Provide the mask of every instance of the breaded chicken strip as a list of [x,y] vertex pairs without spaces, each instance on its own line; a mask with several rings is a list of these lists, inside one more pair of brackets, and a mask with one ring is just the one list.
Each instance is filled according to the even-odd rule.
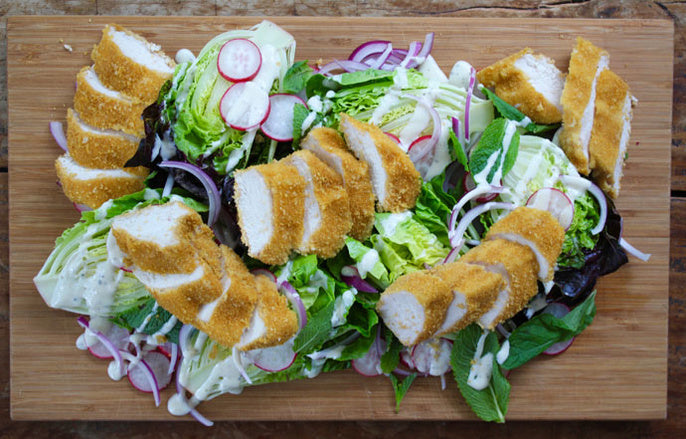
[[396,279],[381,295],[376,307],[385,324],[404,346],[412,346],[433,336],[441,326],[445,319],[446,311],[454,298],[450,285],[441,278],[430,273],[426,270],[422,270],[403,275]]
[[311,130],[301,143],[302,148],[312,151],[315,155],[338,173],[342,178],[348,197],[352,223],[350,236],[360,241],[366,240],[371,233],[375,217],[375,200],[368,166],[365,162],[357,160],[348,150],[342,137],[334,129],[321,127]]
[[421,176],[408,156],[395,142],[376,126],[359,121],[345,114],[340,114],[340,128],[344,135],[347,145],[359,159],[366,162],[369,166],[373,190],[379,205],[379,210],[387,212],[401,212],[413,208],[421,189]]
[[619,195],[620,181],[623,174],[624,161],[631,132],[632,106],[636,99],[630,94],[628,85],[620,77],[610,70],[604,70],[600,75],[597,82],[594,120],[589,147],[592,171],[591,177],[610,197],[615,198]]
[[145,134],[141,115],[146,105],[138,100],[134,100],[114,90],[108,88],[102,83],[92,67],[84,67],[77,76],[77,87],[74,99],[74,107],[81,119],[89,125],[103,130],[108,129],[121,131],[134,136],[141,137]]
[[144,188],[144,180],[148,173],[148,169],[144,167],[137,167],[118,169],[92,169],[84,167],[75,162],[69,154],[64,154],[57,159],[55,163],[56,173],[65,194],[72,202],[85,205],[94,209],[98,208],[106,201],[139,191]]
[[260,275],[255,277],[257,288],[258,302],[250,323],[237,345],[238,349],[245,351],[273,346],[282,344],[294,336],[298,330],[298,319],[296,313],[290,309],[286,297],[280,294],[277,289],[276,284],[266,277]]
[[501,289],[492,307],[478,318],[478,322],[483,328],[492,329],[499,323],[513,316],[523,308],[538,291],[537,276],[536,277],[537,263],[532,251],[526,246],[501,239],[497,239],[490,241],[486,241],[468,251],[460,260],[465,263],[480,265],[492,272],[501,275],[505,283],[505,287]]
[[111,130],[103,130],[88,125],[80,119],[78,113],[70,108],[67,115],[67,142],[69,153],[75,162],[84,167],[98,169],[114,169],[123,168],[126,163],[137,151],[140,139],[124,132]]
[[447,309],[443,322],[433,337],[437,337],[452,332],[458,331],[475,321],[493,307],[495,301],[500,291],[504,290],[505,282],[501,275],[487,271],[483,266],[470,264],[458,261],[439,265],[429,270],[432,274],[442,279],[449,285],[453,298]]
[[560,100],[564,84],[564,76],[554,64],[554,61],[540,54],[534,54],[532,49],[526,48],[519,52],[497,62],[483,69],[477,73],[477,80],[488,87],[495,88],[495,93],[509,104],[516,107],[534,122],[545,124],[559,123],[562,119],[562,108]]
[[289,255],[301,242],[303,234],[303,220],[305,209],[305,194],[306,182],[295,167],[284,162],[273,162],[268,164],[252,166],[246,169],[235,172],[235,197],[238,215],[238,221],[242,234],[242,239],[248,248],[249,255],[267,264],[276,265],[286,263]]
[[538,269],[538,278],[545,282],[552,280],[557,259],[560,254],[565,235],[565,231],[557,220],[547,211],[523,206],[517,208],[491,226],[486,235],[486,240],[502,239],[518,243],[529,247],[536,258]]
[[156,100],[160,89],[166,80],[170,79],[174,71],[175,63],[161,51],[160,46],[151,43],[140,36],[120,26],[111,24],[104,27],[101,41],[93,49],[91,56],[95,64],[94,68],[98,75],[107,86],[143,102],[147,105]]
[[302,239],[296,250],[302,254],[315,254],[324,259],[334,257],[345,244],[345,236],[351,230],[352,222],[349,207],[349,201],[340,176],[311,152],[306,150],[300,150],[287,157],[286,162],[294,166],[307,183],[303,224],[304,229]]
[[561,100],[563,107],[563,124],[559,139],[560,145],[570,160],[581,174],[586,175],[590,174],[590,167],[589,144],[594,123],[594,118],[597,82],[601,72],[609,66],[609,53],[578,36],[575,48],[572,52],[567,76]]

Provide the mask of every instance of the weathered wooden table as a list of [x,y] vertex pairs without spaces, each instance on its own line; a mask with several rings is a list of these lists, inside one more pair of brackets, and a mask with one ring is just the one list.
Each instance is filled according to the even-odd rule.
[[[69,2],[5,0],[0,6],[3,19],[0,23],[0,63],[0,203],[4,204],[0,211],[0,437],[187,437],[197,435],[258,437],[376,437],[385,436],[406,437],[456,437],[458,432],[467,436],[546,437],[682,437],[686,432],[686,353],[686,288],[683,283],[686,279],[686,226],[679,220],[686,215],[686,155],[683,150],[686,134],[686,73],[684,57],[686,46],[686,33],[683,26],[686,19],[686,4],[674,1],[581,1],[577,2],[481,0],[462,2],[441,1],[428,3],[404,1],[325,2],[320,0],[264,2],[256,0],[243,2],[193,1],[76,0]],[[281,422],[259,423],[233,422],[219,423],[210,431],[192,423],[173,423],[159,424],[124,422],[50,422],[36,423],[11,421],[9,417],[9,350],[7,165],[6,21],[3,16],[16,14],[162,15],[245,15],[416,16],[510,17],[661,18],[673,20],[675,25],[674,89],[671,196],[670,298],[669,305],[669,370],[668,417],[665,421],[635,422],[511,422],[504,426],[467,422],[402,422],[386,423],[364,422]]]

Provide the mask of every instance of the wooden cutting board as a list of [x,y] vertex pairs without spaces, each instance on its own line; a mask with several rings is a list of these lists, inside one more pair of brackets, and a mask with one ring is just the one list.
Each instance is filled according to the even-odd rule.
[[[633,245],[653,255],[647,264],[632,258],[629,264],[598,282],[597,318],[563,356],[537,359],[511,374],[512,391],[508,419],[656,419],[665,417],[667,388],[667,339],[670,163],[673,27],[669,21],[411,18],[273,18],[297,38],[297,59],[326,60],[344,57],[359,44],[370,39],[391,39],[396,47],[405,47],[431,30],[437,32],[433,55],[446,72],[458,58],[481,68],[528,45],[553,58],[564,71],[577,34],[610,51],[612,68],[628,82],[638,100],[619,208],[624,218],[624,235]],[[8,28],[10,236],[11,414],[14,419],[127,419],[136,420],[175,419],[163,407],[155,408],[151,396],[137,392],[126,381],[114,382],[107,377],[107,363],[76,349],[75,341],[80,332],[75,315],[47,308],[31,282],[54,245],[54,239],[80,217],[56,184],[53,162],[61,152],[48,133],[48,121],[64,119],[73,97],[75,74],[89,62],[89,51],[99,39],[103,25],[114,21],[144,35],[172,55],[182,47],[198,52],[212,36],[228,29],[255,25],[260,19],[252,17],[9,17]],[[349,370],[292,382],[245,389],[242,395],[225,395],[200,406],[203,413],[214,420],[439,420],[475,418],[462,399],[451,376],[444,391],[438,378],[417,379],[397,414],[394,410],[394,397],[387,377],[365,378]],[[172,394],[166,390],[163,401]]]

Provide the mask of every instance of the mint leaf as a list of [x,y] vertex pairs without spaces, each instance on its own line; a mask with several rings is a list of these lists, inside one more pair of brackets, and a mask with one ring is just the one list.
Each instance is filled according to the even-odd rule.
[[[130,331],[140,327],[146,322],[141,333],[149,335],[156,334],[173,316],[170,312],[158,306],[155,306],[156,302],[154,298],[150,297],[146,302],[139,306],[132,308],[117,315],[112,318],[112,322]],[[165,335],[168,341],[178,343],[178,334],[183,324],[178,320],[172,330]]]
[[596,312],[594,300],[596,293],[595,291],[590,294],[588,298],[562,318],[557,318],[550,314],[539,314],[513,331],[509,338],[510,347],[509,356],[502,366],[507,369],[514,369],[524,364],[544,351],[554,344],[560,342],[565,341],[579,334],[592,322]]
[[396,337],[394,337],[390,331],[386,329],[386,340],[391,340],[387,344],[386,352],[382,356],[380,362],[381,369],[383,373],[389,374],[397,368],[400,360],[400,352],[403,346]]
[[295,63],[289,68],[284,77],[283,84],[283,91],[286,93],[296,94],[302,91],[305,87],[308,79],[309,79],[313,72],[312,68],[307,64],[307,60],[303,60]]
[[488,353],[493,353],[493,367],[491,379],[488,387],[482,390],[476,390],[467,383],[472,362],[482,330],[478,325],[472,324],[457,333],[451,353],[451,364],[454,376],[459,389],[465,400],[477,416],[486,421],[504,422],[510,395],[510,384],[502,373],[495,357],[499,349],[496,333],[491,332],[486,336],[482,356]]
[[[493,102],[494,106],[500,115],[506,118],[520,123],[525,117],[523,113],[500,98],[493,92],[485,87],[480,90]],[[527,125],[524,128],[526,132],[536,134],[553,130],[558,128],[560,124],[552,124],[548,125],[538,124],[532,122]]]
[[304,354],[310,353],[316,350],[325,342],[329,339],[332,328],[331,319],[334,311],[335,301],[331,300],[329,304],[313,315],[308,321],[307,325],[299,332],[294,341],[294,351]]
[[448,146],[449,144],[449,151],[452,159],[457,161],[464,166],[465,170],[469,172],[468,160],[464,148],[458,139],[453,129],[451,127],[449,130]]
[[397,414],[402,400],[408,391],[411,385],[417,376],[415,372],[406,377],[400,382],[395,375],[391,374],[389,376],[395,393],[396,405],[395,410]]
[[294,148],[299,144],[303,133],[302,126],[309,114],[309,111],[305,105],[301,104],[295,104],[293,111],[294,111],[293,118],[293,146]]
[[[520,134],[515,130],[510,141],[506,154],[503,155],[504,150],[503,143],[509,121],[503,118],[499,118],[494,120],[487,126],[477,144],[470,154],[469,167],[472,175],[476,180],[483,171],[488,171],[485,178],[489,183],[496,184],[500,184],[500,181],[494,181],[497,171],[500,170],[500,178],[504,177],[511,169],[517,157],[520,138]],[[490,158],[495,155],[495,160]]]

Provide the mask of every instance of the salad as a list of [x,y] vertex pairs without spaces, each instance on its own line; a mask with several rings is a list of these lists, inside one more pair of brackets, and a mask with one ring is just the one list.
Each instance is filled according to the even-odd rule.
[[[151,172],[142,191],[107,201],[96,209],[83,211],[80,222],[64,232],[33,282],[48,306],[81,314],[77,321],[84,329],[76,346],[110,362],[107,369],[112,380],[127,377],[136,388],[152,394],[157,405],[162,404],[160,391],[174,380],[177,391],[167,402],[167,409],[174,415],[191,415],[207,426],[212,424],[198,410],[199,403],[227,393],[238,394],[249,386],[315,377],[321,373],[350,368],[365,376],[386,376],[395,393],[397,409],[415,380],[439,376],[446,392],[455,385],[475,414],[485,421],[505,422],[510,391],[507,374],[541,354],[555,355],[564,352],[595,317],[595,280],[627,263],[627,252],[643,259],[648,257],[622,240],[620,215],[600,188],[579,174],[556,141],[559,124],[539,125],[476,81],[476,70],[465,61],[457,61],[447,76],[431,56],[434,33],[401,49],[386,41],[371,41],[356,48],[348,58],[321,65],[296,58],[296,41],[282,29],[267,20],[248,30],[231,30],[210,40],[198,55],[180,59],[171,78],[161,87],[157,101],[143,111],[146,137],[126,166],[146,166]],[[284,264],[267,264],[249,256],[241,237],[234,188],[236,171],[279,160],[302,148],[301,142],[317,127],[338,128],[342,114],[379,127],[410,157],[423,182],[414,208],[401,212],[376,212],[370,234],[362,239],[346,236],[344,246],[334,257],[324,259],[313,254],[293,255]],[[219,242],[233,249],[253,273],[270,278],[298,316],[298,333],[283,344],[247,351],[226,347],[161,307],[135,273],[113,262],[110,230],[120,215],[171,202],[181,203],[200,214]],[[474,323],[463,329],[405,347],[381,319],[376,309],[381,293],[402,276],[453,261],[484,240],[491,226],[519,205],[548,210],[566,229],[553,280],[542,284],[524,309],[489,331]]]

